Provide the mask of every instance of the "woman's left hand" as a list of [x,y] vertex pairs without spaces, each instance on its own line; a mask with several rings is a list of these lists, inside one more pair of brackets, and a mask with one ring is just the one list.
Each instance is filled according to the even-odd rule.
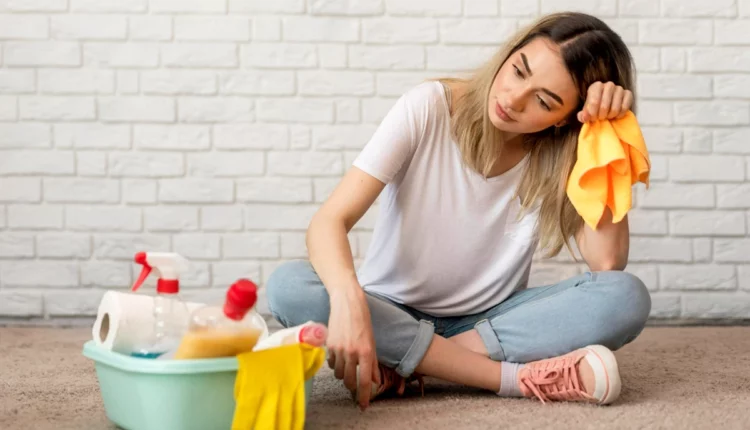
[[623,117],[630,109],[633,103],[633,94],[630,90],[626,90],[622,87],[616,85],[612,82],[596,82],[589,86],[586,100],[583,109],[577,115],[579,122],[586,122],[601,119],[610,119]]

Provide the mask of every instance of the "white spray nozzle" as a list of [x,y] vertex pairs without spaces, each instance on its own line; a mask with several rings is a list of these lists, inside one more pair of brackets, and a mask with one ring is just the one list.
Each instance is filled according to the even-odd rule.
[[187,270],[189,265],[188,260],[176,253],[168,252],[138,252],[135,257],[135,262],[143,266],[140,276],[133,286],[132,291],[136,291],[145,280],[153,268],[157,269],[160,275],[160,282],[163,280],[169,280],[178,281],[179,274]]

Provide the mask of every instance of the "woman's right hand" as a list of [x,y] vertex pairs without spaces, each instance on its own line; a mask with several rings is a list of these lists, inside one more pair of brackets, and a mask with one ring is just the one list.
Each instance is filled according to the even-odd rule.
[[372,383],[380,385],[380,376],[375,347],[371,318],[365,295],[359,286],[350,288],[340,288],[330,296],[330,312],[328,328],[329,332],[327,346],[329,352],[328,365],[332,368],[337,379],[343,379],[346,387],[353,393],[358,393],[358,403],[363,410],[369,405]]
[[326,289],[330,299],[330,311],[328,325],[328,340],[329,364],[338,379],[343,379],[346,387],[353,392],[357,392],[360,407],[364,409],[369,405],[372,383],[380,384],[380,373],[377,360],[371,317],[365,293],[358,280],[352,253],[352,247],[347,235],[372,205],[385,186],[383,182],[356,167],[352,167],[310,221],[306,240],[311,263]]

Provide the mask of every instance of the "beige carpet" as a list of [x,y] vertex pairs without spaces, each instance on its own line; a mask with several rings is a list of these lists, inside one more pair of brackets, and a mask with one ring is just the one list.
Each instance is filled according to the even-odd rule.
[[[573,404],[554,404],[546,406],[526,399],[502,399],[485,392],[428,380],[425,398],[414,392],[401,399],[390,399],[378,402],[361,414],[350,400],[348,393],[325,367],[317,379],[307,423],[310,429],[354,428],[373,429],[493,429],[505,428],[528,429],[546,428],[569,429],[750,429],[750,327],[702,327],[698,328],[649,328],[632,344],[617,352],[624,384],[621,399],[610,407],[601,407]],[[105,416],[92,363],[81,355],[82,344],[89,338],[87,329],[0,328],[0,429],[114,429]]]

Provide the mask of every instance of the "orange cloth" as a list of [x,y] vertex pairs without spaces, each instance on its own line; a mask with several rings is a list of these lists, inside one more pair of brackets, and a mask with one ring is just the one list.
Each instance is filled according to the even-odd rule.
[[626,115],[619,119],[593,121],[584,124],[579,135],[577,150],[577,161],[568,180],[567,193],[573,205],[584,220],[592,229],[596,228],[604,213],[606,206],[611,210],[614,223],[621,221],[632,206],[632,185],[639,181],[649,186],[650,159],[641,130],[633,113],[629,110]]

